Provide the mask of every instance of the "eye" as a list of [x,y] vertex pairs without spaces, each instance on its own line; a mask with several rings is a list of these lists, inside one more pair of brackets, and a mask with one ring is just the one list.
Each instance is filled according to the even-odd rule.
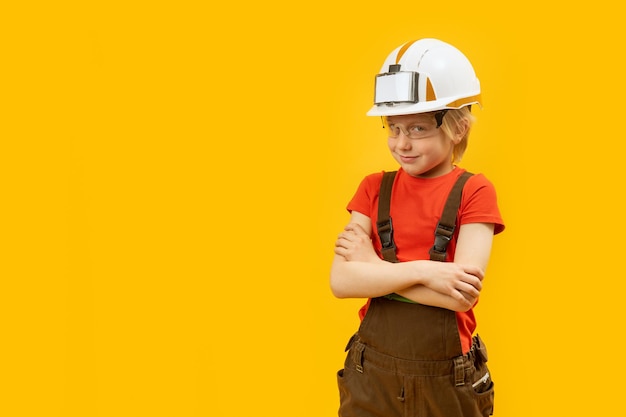
[[417,133],[425,131],[425,128],[421,126],[417,125],[414,125],[410,126],[409,129],[408,129],[410,133],[414,133],[413,132]]
[[397,125],[393,124],[389,124],[388,126],[389,130],[389,134],[395,137],[396,136],[398,136],[400,132],[400,129]]

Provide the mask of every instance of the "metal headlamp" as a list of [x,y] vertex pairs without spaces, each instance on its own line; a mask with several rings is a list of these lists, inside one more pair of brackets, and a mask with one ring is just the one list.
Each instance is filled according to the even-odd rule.
[[376,75],[375,82],[375,97],[374,101],[375,105],[387,104],[391,106],[397,103],[415,103],[419,102],[418,87],[419,73],[410,71],[400,71],[400,64],[389,65],[389,72]]

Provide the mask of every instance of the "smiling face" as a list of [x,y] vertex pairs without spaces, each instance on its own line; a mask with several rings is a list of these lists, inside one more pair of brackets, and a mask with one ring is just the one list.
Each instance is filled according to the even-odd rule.
[[430,178],[440,176],[450,172],[453,168],[452,160],[453,140],[446,136],[442,128],[437,128],[437,124],[433,113],[404,115],[384,117],[385,125],[388,135],[388,146],[394,158],[409,175],[416,177]]

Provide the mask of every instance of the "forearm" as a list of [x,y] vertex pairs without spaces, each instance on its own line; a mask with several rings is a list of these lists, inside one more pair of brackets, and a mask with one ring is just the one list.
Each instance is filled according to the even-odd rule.
[[382,296],[405,289],[420,283],[419,277],[414,262],[392,263],[381,260],[373,262],[346,261],[343,257],[336,255],[331,270],[330,284],[333,294],[339,298],[365,298]]
[[[488,263],[494,228],[494,224],[474,223],[461,226],[454,260],[455,264],[471,265],[484,271]],[[457,287],[458,292],[435,291],[434,289],[424,285],[417,285],[402,290],[397,293],[411,300],[422,304],[444,308],[455,311],[467,311],[475,304],[478,298],[478,293],[469,287],[462,288]],[[475,288],[480,288],[474,283]],[[432,267],[438,263],[432,263]]]
[[469,301],[461,301],[450,296],[433,290],[422,285],[416,285],[411,287],[398,291],[396,293],[408,299],[417,303],[430,306],[443,308],[454,311],[463,312],[469,310],[472,306],[475,300]]
[[406,289],[406,297],[420,303],[460,311],[469,309],[478,296],[482,287],[483,269],[488,257],[493,231],[493,225],[471,224],[462,226],[459,234],[455,262],[438,262],[427,260],[420,260],[396,263],[389,263],[379,258],[374,251],[371,242],[371,225],[369,217],[353,211],[351,222],[338,237],[335,246],[335,256],[331,269],[330,284],[333,294],[339,298],[370,298],[395,293],[402,294]]

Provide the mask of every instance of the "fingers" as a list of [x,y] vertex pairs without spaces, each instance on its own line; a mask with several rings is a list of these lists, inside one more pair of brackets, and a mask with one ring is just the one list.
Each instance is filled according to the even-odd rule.
[[349,223],[345,228],[346,231],[356,233],[354,234],[367,236],[367,234],[364,228],[360,225],[356,223]]
[[337,242],[343,241],[341,242],[366,243],[370,243],[371,241],[370,237],[368,236],[363,228],[357,224],[349,224],[338,236]]
[[476,303],[478,299],[478,297],[473,297],[466,293],[462,292],[461,293],[461,294],[464,298],[464,300],[460,301],[461,305],[462,305],[467,309],[473,307]]
[[467,274],[466,277],[465,283],[473,287],[479,291],[482,290],[483,285],[481,279],[476,276],[472,274]]
[[340,242],[344,242],[342,243],[353,241],[355,236],[355,233],[350,230],[346,227],[343,232],[339,233],[336,241],[336,245]]
[[478,267],[472,266],[456,265],[451,263],[450,266],[454,272],[452,280],[455,281],[454,288],[460,291],[465,291],[472,294],[476,291],[482,291],[482,281],[484,274],[482,270]]
[[335,248],[342,248],[347,250],[353,248],[357,247],[366,241],[363,237],[356,236],[353,232],[343,232],[338,235],[337,241],[336,239],[335,244]]
[[373,262],[378,259],[369,235],[365,231],[365,229],[357,224],[349,224],[338,236],[335,242],[335,254],[343,256],[348,261],[352,261]]
[[335,253],[337,253],[337,250],[340,249],[346,250],[350,247],[351,241],[345,237],[341,235],[340,234],[338,238],[335,242]]
[[473,266],[463,266],[459,265],[455,267],[452,263],[450,266],[456,270],[454,277],[450,283],[449,294],[459,302],[464,304],[468,302],[470,307],[478,298],[483,287],[482,282],[484,274],[481,268]]
[[473,287],[478,291],[482,291],[482,281],[484,277],[484,271],[480,268],[476,266],[461,266],[463,273],[463,277],[461,277],[461,281]]
[[484,272],[480,267],[474,266],[470,266],[464,265],[466,266],[462,266],[463,270],[468,274],[475,276],[477,278],[482,281],[484,277]]
[[451,295],[458,303],[466,308],[470,308],[473,305],[475,298],[472,297],[461,291],[454,291]]
[[[466,294],[471,297],[477,298],[480,294],[481,288],[482,290],[482,285],[480,285],[480,288],[468,283],[463,282],[458,285],[457,291]],[[478,281],[478,284],[480,284],[480,281]]]

